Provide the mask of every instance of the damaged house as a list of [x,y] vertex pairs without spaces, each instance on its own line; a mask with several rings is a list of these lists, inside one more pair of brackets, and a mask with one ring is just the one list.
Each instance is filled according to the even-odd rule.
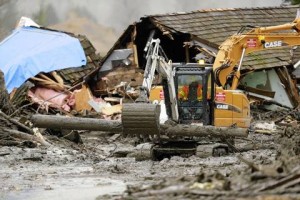
[[[84,83],[87,77],[98,70],[99,66],[100,56],[89,40],[84,36],[41,27],[28,18],[22,17],[16,29],[6,38],[0,43],[1,69],[4,73],[5,77],[6,88],[10,94],[12,101],[15,106],[20,106],[28,100],[39,104],[39,108],[45,108],[47,111],[50,107],[64,111],[70,111],[73,109],[80,111],[86,109],[91,109],[91,107],[80,103],[90,93]],[[74,92],[75,88],[77,92]]]
[[[143,77],[141,69],[145,66],[144,49],[150,37],[161,39],[161,45],[169,59],[175,62],[197,62],[198,59],[205,59],[206,63],[213,63],[219,47],[224,40],[238,31],[244,26],[250,25],[263,27],[288,23],[292,22],[296,17],[298,6],[290,6],[286,7],[248,8],[202,10],[185,13],[178,13],[148,16],[141,18],[140,21],[130,25],[120,37],[106,56],[101,61],[102,66],[99,72],[98,80],[94,90],[99,92],[99,96],[119,85],[121,81],[136,85],[141,85]],[[298,106],[300,101],[298,90],[296,86],[295,76],[299,78],[299,72],[292,73],[295,69],[293,66],[300,60],[299,48],[284,47],[284,48],[261,51],[249,54],[244,57],[241,70],[242,78],[240,82],[239,88],[247,92],[252,103],[270,102],[284,107],[291,108]]]

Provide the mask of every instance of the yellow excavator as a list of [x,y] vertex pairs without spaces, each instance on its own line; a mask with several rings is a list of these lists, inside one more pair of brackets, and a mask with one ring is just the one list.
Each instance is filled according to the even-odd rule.
[[[220,93],[225,93],[225,96],[232,94],[234,99],[233,100],[232,105],[242,110],[243,115],[238,116],[232,113],[232,120],[230,117],[230,113],[222,111],[218,109],[215,110],[215,126],[230,126],[233,122],[239,127],[246,127],[250,125],[250,122],[247,114],[249,106],[245,95],[239,96],[241,95],[235,96],[234,93],[237,89],[238,84],[241,77],[240,71],[244,55],[248,54],[252,52],[265,50],[290,46],[296,46],[300,44],[300,18],[297,18],[291,23],[281,25],[265,27],[256,27],[246,33],[238,33],[225,40],[219,48],[219,50],[213,65],[216,85],[221,87],[216,87],[216,94]],[[216,97],[216,103],[219,101]],[[229,105],[231,102],[226,101]],[[239,104],[243,101],[243,105]],[[227,90],[224,88],[230,88]],[[238,66],[236,67],[237,62]]]
[[[172,155],[176,155],[180,154],[180,149],[186,152],[183,147],[186,147],[192,151],[199,152],[211,153],[215,152],[219,155],[229,151],[231,144],[214,143],[210,147],[208,141],[203,145],[204,140],[194,136],[190,132],[186,134],[187,127],[201,126],[204,127],[236,127],[242,130],[247,131],[250,126],[251,117],[250,114],[250,104],[246,95],[242,91],[236,90],[241,76],[240,71],[244,55],[252,52],[288,46],[295,46],[300,44],[300,19],[296,19],[291,23],[282,25],[266,27],[255,27],[246,33],[239,32],[228,38],[221,44],[213,65],[193,63],[171,63],[166,57],[160,45],[160,39],[152,39],[147,46],[147,61],[144,76],[144,80],[140,92],[140,97],[132,104],[124,104],[122,112],[122,121],[124,133],[150,135],[154,138],[151,145],[148,145],[157,156],[159,152],[165,152],[164,149],[168,149],[168,154],[174,150]],[[182,134],[178,138],[178,132],[174,138],[170,132],[167,139],[160,136],[159,110],[156,105],[149,103],[149,96],[155,74],[155,71],[161,75],[165,98],[165,105],[168,117],[173,123],[183,125]],[[183,89],[187,94],[183,95]]]

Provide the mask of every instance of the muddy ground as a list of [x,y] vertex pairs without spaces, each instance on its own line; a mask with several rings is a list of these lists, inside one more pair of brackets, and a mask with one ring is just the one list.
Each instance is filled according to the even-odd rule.
[[[223,199],[222,195],[212,196],[209,191],[228,191],[232,193],[227,199],[235,199],[235,191],[255,191],[254,186],[261,187],[263,182],[278,180],[278,176],[286,176],[299,165],[300,144],[298,127],[288,132],[267,135],[259,133],[251,133],[247,139],[236,139],[236,145],[241,146],[248,144],[258,144],[261,149],[232,153],[228,156],[220,157],[199,158],[193,155],[187,158],[176,156],[158,161],[147,160],[139,161],[134,157],[126,157],[126,154],[134,149],[135,138],[125,138],[121,136],[115,139],[113,135],[104,136],[97,132],[81,132],[83,145],[79,145],[64,139],[51,136],[44,136],[53,144],[47,148],[41,146],[34,148],[0,146],[0,199],[71,199],[75,200],[80,199],[202,199]],[[255,179],[258,172],[241,160],[239,156],[258,166],[269,166],[273,170],[268,170],[270,174],[264,177]],[[280,193],[282,198],[287,196],[292,199],[300,199],[300,194],[291,191],[290,194]],[[186,192],[186,188],[201,191],[207,191],[207,195]],[[217,180],[222,180],[220,185],[212,177],[217,175],[222,176]],[[242,197],[255,197],[260,194],[250,193]],[[171,188],[171,192],[160,192],[164,188]],[[267,144],[267,148],[265,148],[262,144]]]

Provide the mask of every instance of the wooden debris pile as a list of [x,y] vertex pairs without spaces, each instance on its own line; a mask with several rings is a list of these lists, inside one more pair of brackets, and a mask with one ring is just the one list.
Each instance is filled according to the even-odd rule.
[[[59,113],[67,115],[73,115],[84,114],[93,109],[88,102],[89,100],[98,101],[103,99],[94,97],[89,88],[89,84],[87,78],[99,68],[100,55],[96,53],[96,50],[88,39],[84,36],[67,33],[73,37],[78,38],[84,50],[87,60],[86,66],[77,67],[54,71],[47,73],[42,72],[35,76],[30,78],[22,85],[8,94],[5,85],[3,73],[0,73],[0,92],[1,96],[0,103],[0,131],[1,133],[0,144],[8,146],[12,145],[19,146],[35,147],[39,145],[49,146],[50,144],[43,137],[38,128],[33,128],[31,123],[26,119],[33,113],[43,113],[54,114]],[[82,142],[77,131],[66,131],[54,129],[49,129],[44,133],[53,134],[71,140],[77,143]],[[116,113],[109,113],[111,117]]]
[[47,146],[51,145],[45,141],[43,137],[37,129],[33,130],[18,120],[14,119],[7,114],[15,113],[15,108],[11,104],[9,100],[9,96],[5,87],[3,75],[1,71],[0,76],[0,94],[1,98],[0,111],[0,145],[5,146],[20,146],[35,147],[39,144]]
[[188,177],[184,177],[174,180],[163,181],[160,183],[144,188],[129,187],[122,199],[143,199],[147,200],[154,199],[206,199],[244,199],[242,200],[251,199],[280,199],[295,200],[299,198],[300,187],[299,182],[300,172],[299,168],[295,168],[284,177],[280,176],[266,179],[260,182],[250,181],[248,185],[241,189],[237,190],[232,190],[231,185],[230,178],[225,177],[219,173],[207,174],[199,174],[197,178]]
[[254,126],[260,122],[264,122],[259,124],[261,126],[253,129],[260,130],[269,130],[270,134],[272,131],[272,129],[275,130],[277,125],[277,127],[297,127],[300,121],[300,111],[299,107],[294,109],[279,109],[271,111],[267,111],[263,109],[252,109],[251,112],[253,117],[255,121]]
[[[87,37],[80,35],[75,35],[71,33],[66,33],[79,39],[87,59],[87,65],[54,71],[47,73],[40,73],[34,77],[32,77],[20,87],[11,92],[10,96],[12,104],[24,112],[34,113],[53,114],[59,113],[71,116],[78,115],[99,115],[100,118],[111,119],[118,119],[121,111],[121,98],[110,98],[110,96],[115,95],[112,92],[104,97],[96,96],[97,92],[91,90],[92,86],[96,84],[91,81],[91,76],[94,76],[100,68],[100,56]],[[114,93],[118,95],[124,93],[123,86],[119,86]]]

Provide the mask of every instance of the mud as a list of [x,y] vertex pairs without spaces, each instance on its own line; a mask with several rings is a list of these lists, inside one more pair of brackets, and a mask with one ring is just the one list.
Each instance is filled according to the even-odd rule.
[[[276,135],[250,134],[247,140],[237,138],[236,144],[242,146],[248,144],[281,144],[290,148],[282,148],[260,149],[234,153],[224,157],[199,158],[193,155],[187,158],[176,156],[158,161],[147,160],[138,161],[133,157],[125,157],[135,150],[135,138],[119,138],[115,141],[110,140],[111,136],[99,137],[100,133],[95,132],[83,133],[81,135],[84,145],[78,145],[63,139],[58,139],[52,136],[46,136],[53,146],[46,148],[40,147],[34,148],[0,147],[0,193],[0,199],[117,199],[129,199],[139,192],[160,187],[182,184],[194,184],[196,180],[201,183],[219,174],[230,183],[230,190],[235,191],[242,190],[248,187],[251,182],[253,171],[247,164],[238,159],[237,154],[259,166],[267,166],[279,161],[285,162],[285,170],[290,170],[299,164],[299,129],[292,129],[282,135]],[[199,196],[180,196],[176,199],[183,197],[188,199],[199,198]],[[197,183],[194,187],[200,187]],[[222,189],[226,188],[223,184]]]

